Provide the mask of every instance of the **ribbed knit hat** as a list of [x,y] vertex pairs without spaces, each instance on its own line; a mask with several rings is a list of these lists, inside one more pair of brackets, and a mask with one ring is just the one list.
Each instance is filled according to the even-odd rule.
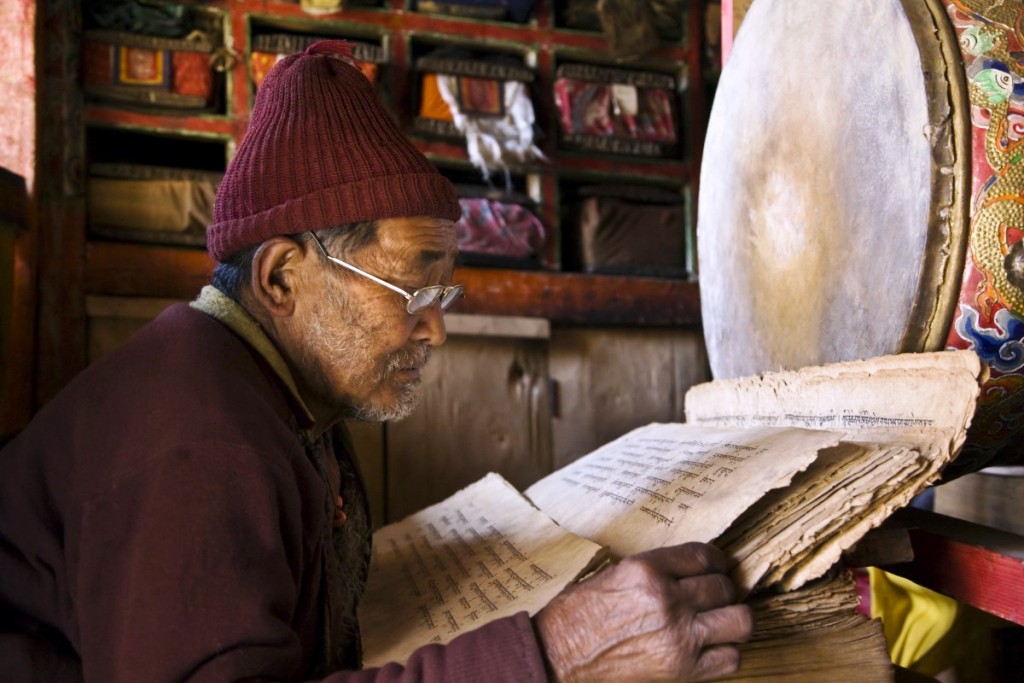
[[452,184],[413,146],[380,103],[370,83],[360,71],[342,58],[351,55],[349,42],[332,40],[314,43],[302,53],[286,57],[272,68],[258,90],[249,127],[218,188],[212,224],[207,229],[207,249],[218,262],[276,235],[289,235],[356,222],[399,217],[426,216],[458,220],[462,214]]

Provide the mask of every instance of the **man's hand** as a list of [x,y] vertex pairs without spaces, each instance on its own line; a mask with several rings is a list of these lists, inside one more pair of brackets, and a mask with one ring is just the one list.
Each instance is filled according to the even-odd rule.
[[691,543],[642,553],[627,558],[615,566],[564,591],[536,615],[535,622],[555,679],[560,682],[591,681],[688,681],[718,677],[735,671],[740,660],[737,644],[749,638],[753,626],[749,607],[735,604],[735,588],[725,572],[725,559],[716,547],[700,543]]

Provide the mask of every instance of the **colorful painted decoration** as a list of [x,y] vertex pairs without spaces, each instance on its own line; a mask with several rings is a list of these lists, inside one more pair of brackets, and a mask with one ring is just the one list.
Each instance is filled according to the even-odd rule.
[[997,0],[954,0],[946,6],[956,32],[965,69],[971,109],[970,115],[973,152],[969,257],[966,261],[958,310],[947,341],[949,347],[974,349],[990,367],[991,377],[984,387],[971,437],[959,461],[1000,461],[1013,458],[1013,450],[1019,448],[1019,433],[1024,422],[1024,142],[1024,4]]

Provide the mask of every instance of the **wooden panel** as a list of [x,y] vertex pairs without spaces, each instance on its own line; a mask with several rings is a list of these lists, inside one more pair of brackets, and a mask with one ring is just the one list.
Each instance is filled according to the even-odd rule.
[[392,522],[440,500],[494,470],[521,489],[552,470],[546,340],[499,337],[450,336],[446,344],[436,351],[425,371],[419,408],[408,420],[387,425],[387,517]]
[[375,528],[382,526],[385,521],[386,486],[385,481],[385,441],[384,426],[380,423],[370,423],[351,420],[346,422],[353,440],[356,456],[368,495],[371,518]]
[[204,250],[166,247],[155,248],[139,244],[107,242],[89,242],[86,247],[86,271],[84,285],[85,293],[99,295],[144,296],[183,298],[194,298],[202,287],[208,283],[215,264]]
[[1024,472],[1015,476],[1006,476],[982,473],[969,474],[935,488],[935,512],[1018,534],[1024,535],[1024,519],[1022,503],[1024,499]]
[[546,340],[550,338],[550,323],[547,319],[507,316],[469,315],[457,313],[448,313],[444,318],[447,334],[457,336],[508,337],[526,339],[541,339]]
[[165,308],[180,301],[175,299],[155,299],[136,297],[99,297],[91,296],[86,298],[88,353],[88,363],[94,362],[120,345],[147,323],[159,315]]
[[907,578],[922,586],[1018,624],[1024,624],[1024,537],[941,515],[907,507],[893,515],[886,525],[908,528],[914,555],[914,562],[884,566],[884,570]]
[[552,427],[555,468],[561,467],[628,431],[653,421],[681,421],[683,417],[683,398],[689,387],[709,379],[705,348],[699,331],[671,330],[579,330],[557,329],[552,334],[550,358],[551,375],[557,384],[556,411]]

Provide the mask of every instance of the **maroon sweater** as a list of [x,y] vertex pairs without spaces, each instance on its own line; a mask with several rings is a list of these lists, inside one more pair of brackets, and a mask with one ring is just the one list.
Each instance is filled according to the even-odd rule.
[[[310,444],[305,414],[265,358],[220,322],[184,305],[175,305],[112,354],[81,373],[0,455],[0,668],[6,680],[80,680],[104,682],[296,680],[311,676],[324,660],[324,631],[335,639],[326,651],[353,651],[359,636],[345,629],[345,615],[325,616],[324,605],[332,603],[328,575],[361,583],[365,557],[331,556],[331,505],[337,488],[315,457],[330,444],[330,433]],[[467,634],[448,645],[422,647],[404,667],[332,673],[324,680],[544,681],[543,659],[529,618],[522,613]],[[341,462],[341,490],[354,491],[348,457],[334,449]]]

